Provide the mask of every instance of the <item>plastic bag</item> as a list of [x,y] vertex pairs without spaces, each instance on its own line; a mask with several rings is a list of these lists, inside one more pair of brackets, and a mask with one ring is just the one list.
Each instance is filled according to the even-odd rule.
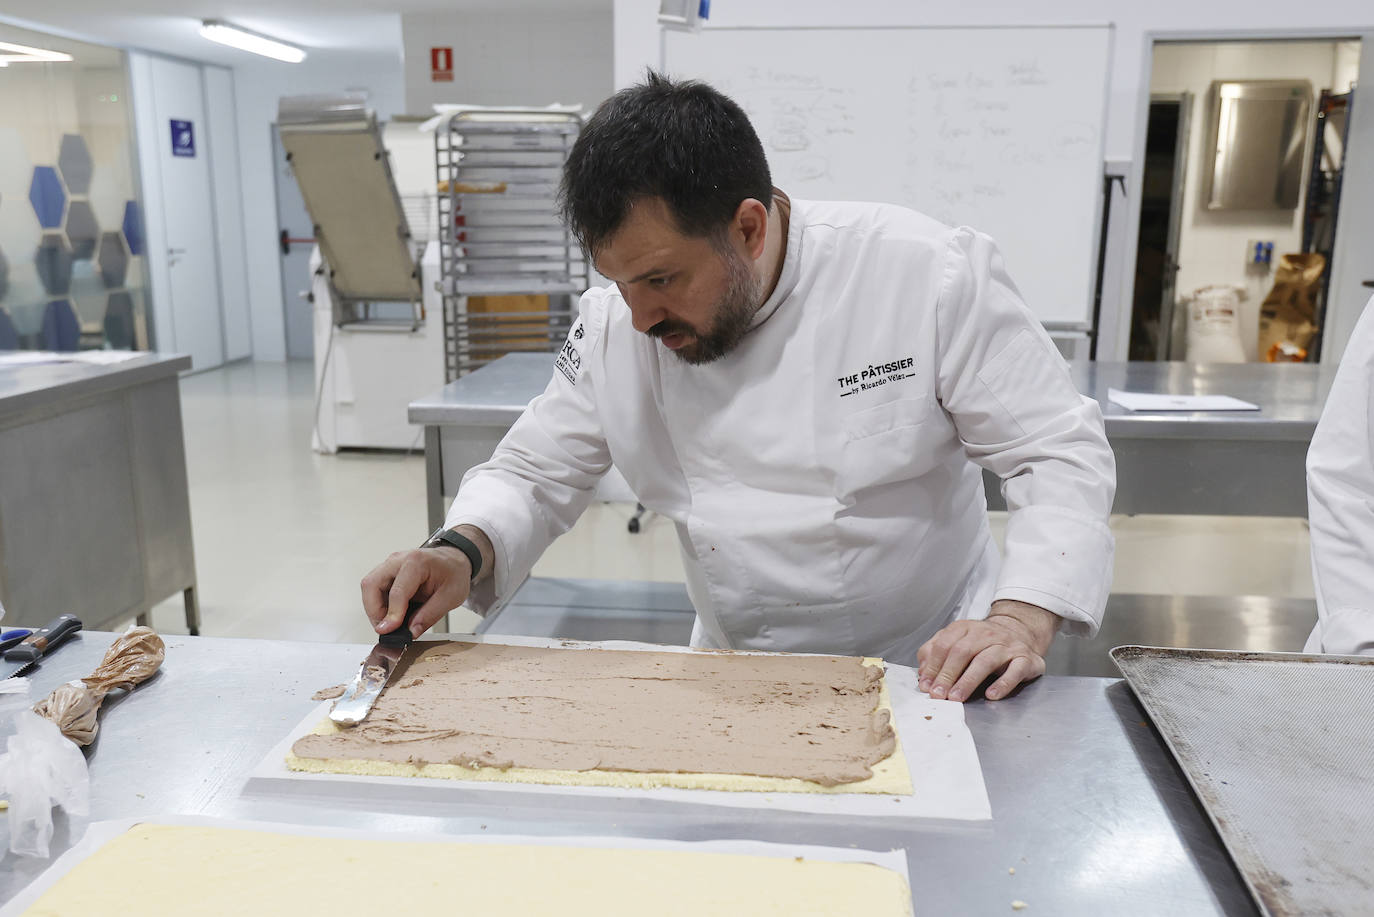
[[0,685],[0,718],[13,728],[7,740],[4,754],[0,754],[0,790],[9,800],[10,850],[19,855],[47,857],[53,832],[52,808],[60,805],[69,815],[89,815],[89,774],[85,757],[79,748],[66,739],[54,724],[30,711],[26,680],[10,679]]
[[34,712],[55,723],[64,735],[80,745],[90,745],[98,730],[97,713],[106,695],[115,690],[129,691],[153,675],[165,659],[165,645],[161,638],[148,627],[132,626],[112,643],[101,664],[90,676],[61,685],[34,707]]
[[97,712],[101,702],[86,685],[83,680],[78,679],[61,685],[33,708],[33,712],[57,725],[61,733],[79,745],[90,745],[98,731]]
[[1239,304],[1247,298],[1247,291],[1241,286],[1230,284],[1216,284],[1198,288],[1184,300],[1188,307],[1187,337],[1186,341],[1187,359],[1193,362],[1215,362],[1236,363],[1245,361],[1244,350],[1240,340],[1238,316]]

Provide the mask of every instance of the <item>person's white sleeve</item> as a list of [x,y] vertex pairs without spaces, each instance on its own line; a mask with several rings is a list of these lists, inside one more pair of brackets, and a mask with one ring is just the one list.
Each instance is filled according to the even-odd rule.
[[1370,300],[1351,337],[1309,448],[1306,466],[1313,578],[1319,619],[1306,647],[1308,651],[1352,655],[1374,655],[1374,418],[1370,417],[1374,409],[1374,299]]
[[963,228],[954,231],[946,252],[943,286],[937,313],[939,358],[937,389],[943,408],[951,415],[968,457],[1000,478],[1008,510],[1004,557],[994,596],[1038,605],[1062,617],[1065,632],[1091,637],[1098,630],[1109,592],[1114,544],[1108,521],[1115,490],[1115,463],[1097,402],[1077,392],[1064,359],[1012,284],[995,243],[985,235]]
[[465,606],[484,616],[524,581],[534,563],[557,537],[570,529],[590,502],[597,483],[612,464],[598,416],[592,367],[603,344],[604,312],[598,289],[583,296],[581,317],[574,323],[564,348],[555,361],[552,379],[544,392],[532,401],[498,446],[490,460],[469,470],[447,515],[446,528],[470,523],[489,536],[495,552],[494,574],[476,584]]

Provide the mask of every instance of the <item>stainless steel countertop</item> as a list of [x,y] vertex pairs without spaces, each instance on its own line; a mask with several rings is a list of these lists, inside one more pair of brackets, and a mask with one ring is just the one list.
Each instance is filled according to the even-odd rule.
[[[1102,407],[1109,438],[1186,438],[1310,440],[1337,367],[1305,364],[1211,364],[1134,362],[1124,363],[1097,362],[1071,365],[1078,390],[1097,399]],[[530,400],[546,388],[552,372],[552,354],[509,354],[431,394],[410,403],[408,416],[411,423],[434,425],[508,425],[514,423]],[[1167,394],[1225,394],[1261,405],[1258,412],[1203,412],[1134,414],[1108,402],[1108,388]]]
[[[1058,636],[1045,659],[1050,675],[1115,677],[1119,673],[1108,652],[1123,644],[1300,653],[1317,619],[1315,600],[1261,596],[1177,596],[1110,594],[1099,633],[1093,638]],[[622,640],[664,644],[688,643],[695,616],[684,584],[539,577],[529,579],[497,614],[484,619],[477,628],[480,633],[599,641]]]
[[[908,850],[917,914],[1009,914],[1012,900],[1026,901],[1035,914],[1088,915],[1255,913],[1239,877],[1177,768],[1125,684],[1115,679],[1045,677],[1008,702],[969,704],[966,715],[980,754],[995,820],[989,826],[931,822],[888,827],[841,819],[796,815],[761,818],[756,812],[706,809],[669,818],[631,802],[609,803],[597,818],[572,808],[507,806],[476,789],[459,802],[374,808],[361,800],[345,805],[242,794],[251,771],[275,743],[315,706],[312,691],[345,680],[366,652],[367,646],[170,636],[166,664],[155,678],[127,697],[111,697],[101,715],[101,733],[88,753],[92,782],[92,819],[187,814],[361,828],[383,832],[584,834],[635,835],[692,840],[727,838]],[[55,652],[33,676],[35,697],[95,668],[114,635],[86,632]],[[48,861],[8,856],[0,864],[0,900],[5,900],[45,868]],[[68,848],[85,824],[58,812],[54,853]],[[7,827],[0,817],[0,843],[8,844]]]
[[[1252,439],[1310,441],[1336,372],[1336,364],[1266,364],[1262,363],[1216,364],[1134,362],[1124,363],[1096,362],[1072,366],[1075,382],[1081,391],[1096,398],[1102,406],[1109,437]],[[1260,405],[1260,411],[1226,412],[1133,413],[1108,402],[1108,388],[1164,394],[1224,394]]]
[[132,386],[168,376],[191,368],[191,358],[187,355],[152,353],[108,366],[69,362],[0,366],[0,415],[16,414],[57,402]]
[[511,425],[517,419],[531,400],[547,387],[553,371],[553,354],[529,353],[515,353],[506,355],[479,369],[450,383],[431,395],[412,401],[408,407],[408,420],[413,424]]

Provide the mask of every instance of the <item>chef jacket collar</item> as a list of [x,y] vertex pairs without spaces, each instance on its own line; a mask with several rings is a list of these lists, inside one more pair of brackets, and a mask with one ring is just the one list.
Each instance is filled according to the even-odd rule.
[[774,188],[775,198],[781,197],[791,209],[786,226],[787,236],[782,268],[777,283],[769,297],[756,313],[749,326],[750,331],[757,328],[771,316],[796,287],[800,273],[800,254],[803,220],[800,207],[797,202],[791,199],[779,189]]

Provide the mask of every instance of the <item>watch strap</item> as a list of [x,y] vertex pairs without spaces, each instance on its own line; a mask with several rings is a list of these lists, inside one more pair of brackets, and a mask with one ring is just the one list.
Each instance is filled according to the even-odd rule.
[[452,529],[440,528],[433,533],[422,547],[432,547],[449,546],[460,550],[469,560],[471,568],[471,578],[474,582],[482,568],[482,556],[479,548],[473,541]]

